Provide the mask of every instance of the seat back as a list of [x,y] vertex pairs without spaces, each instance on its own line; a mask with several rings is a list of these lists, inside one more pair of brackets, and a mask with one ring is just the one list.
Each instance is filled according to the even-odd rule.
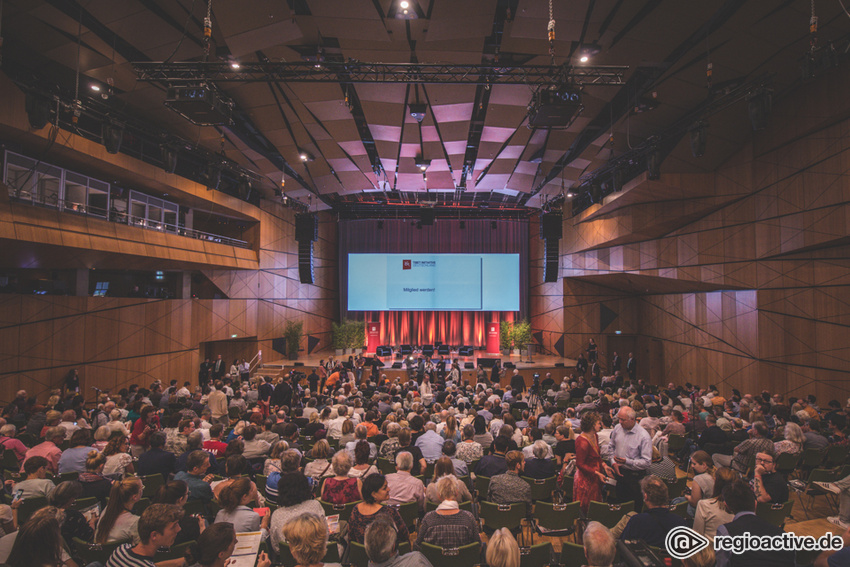
[[441,567],[470,567],[481,563],[481,542],[476,542],[456,548],[443,548],[423,542],[420,546],[421,551],[429,561],[433,565]]
[[555,490],[557,477],[555,476],[543,479],[535,479],[523,476],[522,479],[528,483],[531,489],[531,497],[533,501],[542,500],[551,500],[552,494]]
[[803,451],[801,459],[801,466],[808,468],[814,468],[820,465],[824,460],[826,453],[824,450],[813,448],[808,448]]
[[664,481],[667,484],[669,497],[671,499],[676,498],[682,496],[682,494],[687,487],[687,477],[680,477],[682,478],[677,478],[677,480],[673,482]]
[[684,448],[685,444],[685,437],[681,435],[671,433],[668,436],[668,453],[675,453]]
[[354,507],[362,501],[357,501],[340,505],[318,499],[325,512],[326,516],[335,515],[339,514],[339,521],[348,521],[349,518]]
[[89,497],[85,498],[79,498],[75,500],[71,506],[69,506],[69,509],[76,510],[84,510],[93,506],[98,503],[98,499],[95,497]]
[[487,498],[490,481],[490,477],[482,476],[479,475],[475,477],[475,482],[474,484],[475,490],[478,495],[479,499]]
[[566,566],[579,566],[588,564],[583,546],[569,542],[563,542],[561,549],[560,564]]
[[196,542],[191,541],[171,546],[167,551],[159,551],[155,554],[154,561],[157,562],[168,560],[179,559],[184,557],[187,549]]
[[684,519],[688,520],[689,516],[687,511],[688,505],[688,501],[684,501],[677,504],[672,505],[669,507],[670,511],[678,515]]
[[394,505],[391,506],[396,509],[408,528],[411,532],[415,531],[416,523],[419,518],[419,502],[414,500],[415,501]]
[[776,471],[787,477],[796,470],[797,466],[801,459],[800,455],[785,452],[778,455],[775,460],[776,466]]
[[142,496],[146,498],[154,498],[159,488],[165,484],[162,474],[158,473],[141,477],[142,482],[144,487]]
[[494,530],[505,527],[512,531],[520,530],[522,520],[526,515],[526,504],[522,502],[510,504],[498,504],[481,500],[479,503],[480,508],[479,515],[485,530]]
[[397,472],[396,467],[394,462],[388,459],[378,457],[376,461],[377,466],[380,472],[385,475],[390,474]]
[[83,565],[88,565],[94,562],[99,562],[104,566],[113,552],[122,545],[129,542],[125,541],[105,544],[97,544],[86,542],[81,539],[74,537],[72,540],[77,555],[81,560]]
[[766,503],[758,502],[756,508],[756,515],[768,522],[778,527],[783,528],[787,518],[791,516],[791,512],[793,505],[793,500],[782,504]]
[[530,547],[522,547],[520,550],[520,567],[543,567],[555,564],[554,557],[554,551],[551,542],[544,542]]
[[595,501],[589,503],[587,518],[590,521],[598,521],[610,529],[614,527],[625,514],[634,511],[635,505],[633,501],[617,504],[608,504]]
[[827,467],[833,467],[842,465],[847,461],[848,455],[848,449],[846,446],[834,445],[828,448],[825,459],[824,465]]
[[369,560],[364,545],[354,541],[351,541],[349,545],[349,560],[352,567],[368,567]]
[[564,530],[575,528],[575,523],[581,516],[580,502],[573,502],[566,504],[555,504],[542,501],[538,501],[535,505],[534,512],[534,516],[537,526],[545,530]]
[[42,496],[31,496],[23,500],[20,505],[17,512],[17,521],[19,526],[23,526],[26,522],[35,511],[48,505],[48,501],[46,497]]

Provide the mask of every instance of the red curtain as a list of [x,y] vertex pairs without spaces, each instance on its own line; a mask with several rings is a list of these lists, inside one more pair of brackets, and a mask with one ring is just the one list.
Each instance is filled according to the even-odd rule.
[[486,324],[491,321],[515,321],[515,312],[456,312],[391,311],[393,312],[365,312],[366,321],[379,321],[381,325],[381,344],[398,346],[404,344],[418,345],[433,344],[437,341],[454,346],[467,345],[477,346],[485,344],[486,336]]
[[[419,345],[432,344],[437,341],[452,345],[482,346],[486,341],[486,324],[491,321],[513,321],[526,316],[528,305],[528,267],[529,225],[527,220],[464,220],[462,228],[459,220],[438,219],[434,225],[418,227],[409,219],[376,221],[372,220],[340,220],[338,236],[340,297],[340,317],[381,322],[381,344],[397,346],[403,344]],[[348,253],[406,253],[511,253],[520,255],[520,312],[474,312],[470,311],[442,312],[405,311],[377,312],[347,312],[347,292]]]

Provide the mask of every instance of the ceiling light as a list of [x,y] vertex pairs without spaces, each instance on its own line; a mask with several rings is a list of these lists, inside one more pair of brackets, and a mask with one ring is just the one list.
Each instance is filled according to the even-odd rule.
[[101,91],[101,87],[99,85],[95,84],[91,84],[90,86],[91,90],[95,92],[99,92]]
[[409,2],[405,0],[402,0],[400,3],[400,7],[403,9],[405,9],[409,8]]
[[305,150],[300,150],[299,154],[299,158],[300,158],[302,162],[310,162],[314,161],[314,157],[308,152]]
[[230,64],[231,68],[234,70],[238,70],[242,67],[241,66],[238,61],[232,61]]
[[598,44],[594,42],[595,43],[583,44],[579,47],[577,52],[580,62],[586,63],[592,58],[597,55],[601,52],[601,48]]
[[415,158],[415,165],[420,171],[425,172],[431,164],[431,160],[425,159],[420,155]]
[[575,197],[575,193],[574,193],[571,191],[570,191],[566,193],[566,197],[569,198]]

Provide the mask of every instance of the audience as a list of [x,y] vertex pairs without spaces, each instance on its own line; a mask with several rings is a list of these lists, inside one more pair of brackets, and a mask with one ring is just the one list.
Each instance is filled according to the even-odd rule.
[[[199,565],[223,567],[231,560],[237,532],[259,531],[276,552],[285,541],[301,567],[321,566],[328,536],[321,500],[335,506],[354,505],[337,538],[364,543],[372,566],[430,567],[424,555],[414,552],[398,556],[399,545],[411,543],[407,526],[394,506],[416,501],[420,515],[414,549],[430,544],[450,549],[481,541],[476,516],[460,508],[476,498],[498,504],[531,503],[531,481],[557,477],[559,487],[577,484],[591,450],[600,460],[588,469],[595,488],[613,475],[617,487],[594,492],[587,500],[620,501],[633,498],[637,509],[611,530],[589,521],[582,537],[588,566],[610,566],[616,553],[616,539],[640,539],[661,548],[670,529],[686,523],[669,505],[686,501],[696,531],[709,537],[746,532],[767,535],[780,532],[752,513],[757,503],[783,504],[791,498],[785,476],[776,469],[811,449],[849,448],[846,407],[833,399],[821,410],[813,397],[784,399],[781,394],[726,392],[688,384],[660,389],[635,380],[624,386],[622,377],[565,377],[561,396],[571,406],[561,410],[551,401],[558,384],[535,406],[518,382],[505,392],[498,383],[469,385],[458,372],[448,375],[427,361],[410,376],[395,380],[357,371],[362,361],[352,359],[353,372],[334,361],[313,373],[317,384],[308,392],[293,378],[269,379],[259,388],[240,376],[221,375],[210,394],[175,383],[164,392],[157,384],[100,394],[90,417],[76,393],[51,395],[46,406],[12,404],[0,419],[0,442],[21,464],[22,477],[5,480],[6,492],[27,498],[47,496],[52,506],[36,511],[24,525],[16,525],[16,504],[0,506],[0,559],[11,565],[74,563],[51,542],[76,539],[101,544],[127,542],[111,555],[109,567],[152,566],[158,548],[193,541],[186,559]],[[794,557],[766,552],[738,555],[708,550],[682,561],[685,567],[768,564],[791,565]],[[487,543],[485,556],[490,566],[518,567],[520,550],[511,534],[498,529]],[[684,496],[670,501],[666,482],[684,476],[665,452],[673,434],[687,437],[678,465],[694,472]],[[850,481],[849,477],[816,486],[839,497],[839,515],[828,520],[842,527],[850,542]],[[89,495],[106,504],[101,514],[84,514],[76,509],[78,500]],[[469,473],[490,479],[486,494],[473,495],[463,480]],[[265,494],[278,505],[271,513],[254,510],[266,502],[253,479],[266,477]],[[815,567],[840,565],[847,552],[822,553]],[[140,518],[143,483],[161,487]],[[55,484],[48,474],[77,473],[79,479]],[[160,567],[179,567],[183,559],[160,563]],[[326,437],[342,441],[335,454]],[[223,459],[223,480],[212,476]],[[433,477],[420,479],[427,466],[433,466]],[[27,434],[18,438],[12,417]],[[36,541],[38,549],[25,548],[19,543]],[[427,501],[437,509],[422,516]],[[97,428],[94,440],[85,419]]]

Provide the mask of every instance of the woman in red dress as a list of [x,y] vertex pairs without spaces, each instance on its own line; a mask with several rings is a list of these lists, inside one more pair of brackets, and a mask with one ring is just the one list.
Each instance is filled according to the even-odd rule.
[[581,419],[580,427],[582,432],[575,440],[576,466],[573,488],[573,501],[579,501],[582,513],[586,515],[590,500],[601,501],[601,487],[607,477],[613,476],[613,470],[602,461],[598,442],[597,433],[602,427],[601,417],[595,412],[588,412]]

